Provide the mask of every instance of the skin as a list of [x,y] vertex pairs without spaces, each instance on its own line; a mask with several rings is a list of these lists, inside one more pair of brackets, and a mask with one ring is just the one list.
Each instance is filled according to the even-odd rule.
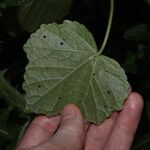
[[107,119],[99,125],[89,124],[85,124],[82,116],[80,111],[76,105],[70,104],[65,107],[62,112],[60,116],[57,116],[49,118],[45,116],[39,116],[34,119],[27,129],[22,139],[18,145],[16,149],[19,150],[30,150],[28,149],[37,150],[119,150],[129,150],[131,146],[137,127],[139,122],[143,107],[143,99],[139,94],[134,92],[129,95],[124,105],[124,108],[119,112],[114,112],[111,117]]

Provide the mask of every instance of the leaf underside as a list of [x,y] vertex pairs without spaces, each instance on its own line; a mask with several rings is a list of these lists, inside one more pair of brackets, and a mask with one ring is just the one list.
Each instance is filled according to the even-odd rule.
[[92,35],[85,27],[77,22],[72,22],[67,20],[63,22],[65,23],[59,25],[54,23],[47,25],[41,25],[41,28],[37,32],[32,34],[30,38],[27,42],[24,47],[29,62],[26,68],[26,72],[24,76],[25,80],[23,87],[26,92],[26,110],[29,112],[33,112],[39,114],[45,114],[49,116],[56,115],[60,113],[63,108],[66,104],[73,103],[77,105],[80,109],[86,121],[93,122],[97,124],[101,123],[104,119],[110,116],[112,112],[116,110],[120,110],[123,106],[124,100],[127,98],[129,85],[124,71],[116,61],[103,55],[98,55],[98,50]]

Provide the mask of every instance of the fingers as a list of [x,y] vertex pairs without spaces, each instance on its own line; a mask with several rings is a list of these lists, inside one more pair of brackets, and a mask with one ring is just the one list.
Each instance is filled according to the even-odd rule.
[[17,150],[25,148],[31,148],[42,143],[48,139],[55,132],[58,127],[60,120],[60,116],[57,116],[49,118],[45,116],[39,116],[35,118],[30,125],[24,135],[23,138],[19,144],[17,148]]
[[85,133],[84,122],[82,116],[77,106],[73,105],[74,104],[70,104],[66,106],[62,112],[61,121],[60,126],[58,130],[52,138],[46,143],[40,146],[39,148],[40,150],[40,148],[44,150],[45,149],[52,148],[56,150],[56,149],[61,150],[59,149],[72,150],[78,150],[82,149],[84,142],[85,136],[84,131]]
[[109,137],[110,134],[116,119],[118,115],[117,111],[116,113],[115,111],[111,116],[111,117],[107,119],[100,125],[96,126],[98,125],[90,125],[89,129],[87,133],[86,138],[85,150],[102,150]]
[[143,106],[143,101],[141,96],[137,93],[131,93],[125,103],[125,105],[123,109],[118,116],[118,117],[115,123],[113,130],[106,146],[105,150],[117,150],[115,149],[124,150],[129,150],[134,137],[134,135],[136,131],[140,118]]
[[[32,148],[38,150],[42,150],[49,149],[58,150],[62,149],[69,150],[77,150],[82,149],[84,145],[85,135],[85,131],[87,131],[86,140],[85,150],[97,150],[104,149],[104,145],[106,150],[115,150],[117,149],[122,150],[126,150],[130,149],[131,144],[139,122],[143,106],[143,101],[140,95],[136,93],[131,93],[125,103],[123,110],[119,114],[116,112],[108,119],[104,121],[100,126],[90,125],[88,132],[88,124],[86,128],[80,111],[76,105],[70,104],[66,106],[62,112],[61,118],[60,120],[60,116],[50,118],[43,116],[37,117],[31,124],[27,130],[23,138],[22,142],[18,146],[17,150],[25,148]],[[56,129],[58,129],[55,134]],[[58,128],[59,123],[60,127]],[[50,136],[53,135],[53,137]]]
[[90,123],[86,123],[85,126],[85,134],[87,132],[90,126]]

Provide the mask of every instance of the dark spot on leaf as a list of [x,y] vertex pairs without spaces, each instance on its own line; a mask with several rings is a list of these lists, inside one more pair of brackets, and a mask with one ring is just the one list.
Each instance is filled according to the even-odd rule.
[[106,106],[103,107],[106,108]]
[[95,76],[95,73],[93,73],[93,76]]
[[61,42],[60,41],[60,45],[63,45],[65,43]]
[[45,34],[43,37],[44,38],[46,38]]
[[61,97],[59,97],[59,100],[61,100]]
[[41,88],[41,85],[38,85],[38,88]]
[[110,91],[107,91],[107,94],[110,94]]
[[63,41],[66,41],[64,38]]

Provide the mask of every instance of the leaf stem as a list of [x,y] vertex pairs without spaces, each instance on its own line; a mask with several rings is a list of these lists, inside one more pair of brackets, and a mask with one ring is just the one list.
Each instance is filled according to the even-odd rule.
[[105,37],[103,41],[102,45],[98,53],[99,56],[103,51],[105,47],[109,37],[111,27],[112,23],[114,8],[114,0],[110,0],[110,10],[108,24],[106,32]]

